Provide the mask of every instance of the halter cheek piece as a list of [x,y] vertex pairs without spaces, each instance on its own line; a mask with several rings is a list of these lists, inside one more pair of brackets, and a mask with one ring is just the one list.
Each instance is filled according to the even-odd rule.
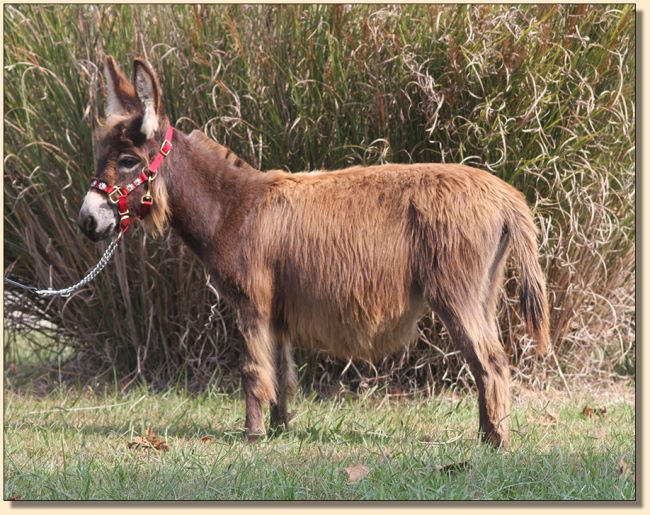
[[135,180],[121,188],[115,185],[110,185],[101,179],[93,178],[90,184],[90,188],[106,194],[110,202],[116,205],[120,219],[120,229],[122,233],[126,232],[131,222],[131,215],[127,206],[127,196],[138,188],[141,184],[146,184],[146,190],[141,200],[139,218],[144,218],[149,212],[153,203],[153,198],[151,195],[150,183],[156,178],[157,172],[164,158],[169,154],[172,149],[173,126],[169,125],[164,140],[157,155],[154,159],[150,166],[144,168]]

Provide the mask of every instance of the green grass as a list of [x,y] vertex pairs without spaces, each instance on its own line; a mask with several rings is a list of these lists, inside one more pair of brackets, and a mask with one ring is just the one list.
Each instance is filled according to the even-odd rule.
[[[22,500],[120,499],[125,500],[256,499],[277,500],[312,499],[381,500],[432,499],[443,500],[539,500],[631,500],[635,498],[635,418],[632,389],[618,387],[618,393],[567,398],[566,393],[515,392],[511,416],[511,449],[497,453],[476,441],[477,415],[475,395],[393,400],[374,394],[357,399],[325,400],[299,395],[291,406],[296,413],[290,431],[250,444],[243,439],[243,400],[211,390],[196,396],[176,391],[155,394],[139,388],[126,394],[108,393],[100,395],[87,389],[61,388],[44,397],[16,390],[5,391],[4,497]],[[171,446],[168,452],[130,448],[126,444],[150,427]],[[350,484],[345,468],[361,464],[368,468],[368,475]],[[584,417],[581,410],[587,405],[606,408],[606,415],[592,420]],[[208,435],[213,438],[205,442],[200,438]]]

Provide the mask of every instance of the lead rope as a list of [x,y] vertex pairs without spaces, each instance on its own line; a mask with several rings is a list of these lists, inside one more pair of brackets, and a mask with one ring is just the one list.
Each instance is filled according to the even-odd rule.
[[30,286],[25,285],[6,277],[4,279],[5,283],[24,289],[43,297],[51,297],[55,296],[68,297],[74,292],[78,290],[93,280],[106,266],[112,257],[115,251],[123,233],[121,231],[111,242],[98,262],[80,281],[73,285],[64,289],[54,290],[50,288],[45,290]]

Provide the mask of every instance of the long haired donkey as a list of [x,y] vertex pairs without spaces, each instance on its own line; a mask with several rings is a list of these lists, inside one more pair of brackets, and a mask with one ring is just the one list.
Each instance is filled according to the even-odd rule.
[[[146,61],[135,59],[132,82],[120,70],[111,56],[104,61],[107,88],[105,122],[95,134],[97,152],[94,188],[87,193],[80,212],[79,226],[94,242],[119,231],[123,221],[151,200],[142,222],[149,232],[160,233],[169,224],[205,264],[219,293],[234,307],[245,343],[240,356],[246,407],[245,431],[250,439],[265,434],[263,408],[270,403],[270,426],[277,428],[288,426],[287,403],[297,381],[292,358],[293,345],[323,350],[343,358],[377,359],[415,340],[418,320],[431,310],[443,321],[453,341],[465,356],[478,387],[480,431],[484,440],[496,446],[508,444],[509,362],[499,340],[495,319],[496,302],[506,260],[511,249],[521,274],[521,312],[540,354],[549,348],[548,313],[544,276],[539,264],[535,225],[522,193],[485,171],[457,164],[430,164],[359,166],[332,172],[296,173],[257,170],[197,130],[188,135],[177,130],[163,143],[173,129],[164,113],[158,79]],[[156,162],[159,167],[156,180],[126,196],[123,192]],[[110,196],[95,185],[113,185],[119,194]]]

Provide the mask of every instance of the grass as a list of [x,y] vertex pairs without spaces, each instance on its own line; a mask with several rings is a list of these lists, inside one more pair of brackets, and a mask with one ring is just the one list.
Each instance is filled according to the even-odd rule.
[[[239,396],[227,396],[212,389],[196,395],[172,390],[156,394],[139,387],[125,394],[61,387],[45,397],[19,389],[5,391],[4,497],[22,500],[165,500],[241,500],[252,499],[279,500],[469,500],[631,500],[635,498],[635,418],[633,392],[629,387],[619,387],[616,394],[588,394],[567,399],[565,393],[515,392],[511,415],[511,449],[497,452],[477,442],[477,412],[475,395],[447,395],[434,398],[395,399],[369,394],[356,399],[321,399],[301,394],[291,404],[296,413],[290,431],[250,444],[243,439],[244,404]],[[171,446],[168,452],[128,447],[127,443],[144,434],[149,426]],[[345,468],[364,465],[368,475],[351,483]],[[605,415],[588,418],[581,414],[585,405],[607,408]]]

